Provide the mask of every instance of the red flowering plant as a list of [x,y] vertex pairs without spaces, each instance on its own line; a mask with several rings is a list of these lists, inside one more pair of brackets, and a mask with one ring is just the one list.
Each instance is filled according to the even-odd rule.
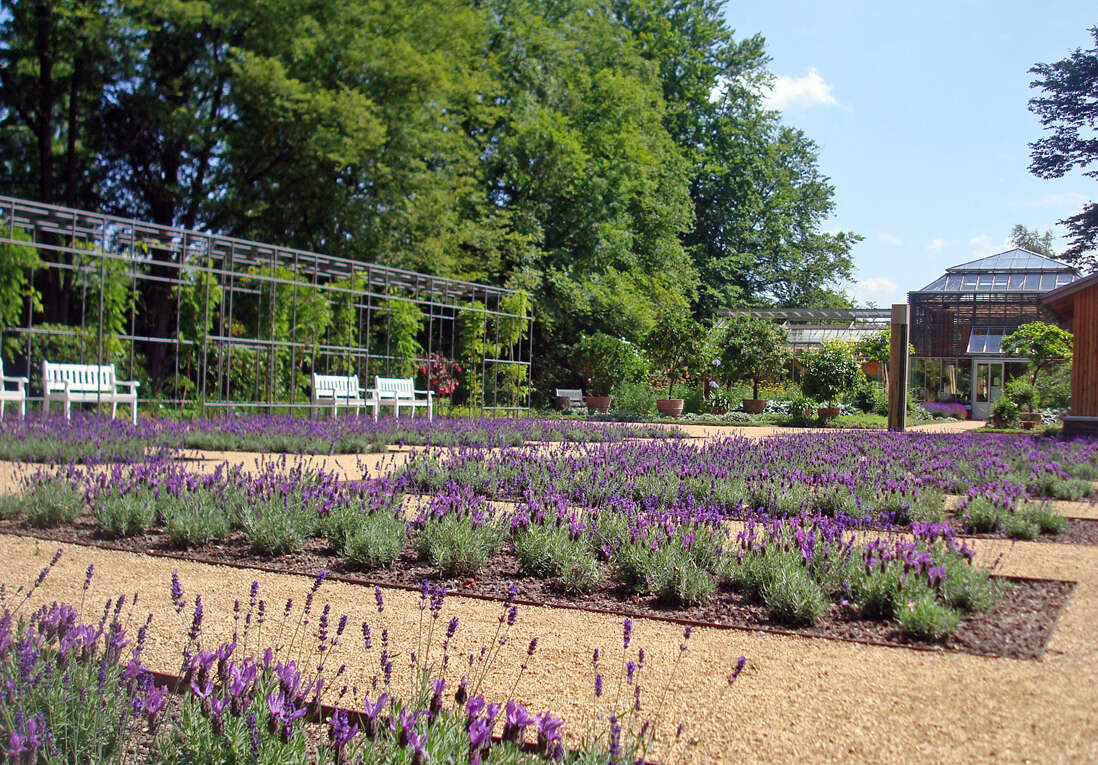
[[457,363],[446,358],[439,354],[431,354],[426,363],[418,364],[418,373],[426,381],[428,388],[434,392],[437,397],[450,397],[460,385],[457,378],[461,371],[461,366]]

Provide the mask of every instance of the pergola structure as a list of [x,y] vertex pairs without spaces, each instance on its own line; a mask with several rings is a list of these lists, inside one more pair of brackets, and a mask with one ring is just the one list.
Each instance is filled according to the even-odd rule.
[[[35,380],[45,354],[70,356],[48,360],[118,364],[120,376],[143,380],[142,395],[173,407],[291,407],[310,406],[306,388],[310,372],[372,376],[421,366],[424,385],[440,372],[428,362],[437,357],[462,364],[470,380],[479,377],[479,399],[468,402],[501,409],[524,408],[529,404],[533,316],[511,290],[235,238],[0,196],[0,248],[38,255],[27,276],[42,301],[24,299],[22,324],[3,328],[4,348],[14,367]],[[417,348],[394,347],[393,322],[416,322],[412,332]]]

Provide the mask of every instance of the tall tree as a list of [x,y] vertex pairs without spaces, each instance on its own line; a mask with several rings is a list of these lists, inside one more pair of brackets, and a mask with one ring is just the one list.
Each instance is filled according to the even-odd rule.
[[1015,224],[1012,229],[1010,238],[1013,245],[1052,258],[1056,258],[1057,254],[1053,246],[1053,236],[1051,230],[1046,230],[1043,234],[1036,228],[1031,230],[1021,224]]
[[[1044,91],[1044,95],[1032,98],[1029,103],[1030,110],[1039,116],[1043,126],[1051,134],[1030,144],[1031,154],[1030,171],[1042,178],[1060,178],[1072,170],[1086,168],[1098,163],[1098,140],[1093,136],[1098,123],[1098,25],[1089,29],[1096,47],[1088,50],[1077,49],[1068,57],[1051,64],[1039,63],[1029,70],[1038,77],[1030,85]],[[1061,221],[1071,232],[1070,244],[1061,257],[1090,271],[1098,270],[1098,202],[1088,201],[1080,212]],[[1083,171],[1084,176],[1098,179],[1098,166]]]

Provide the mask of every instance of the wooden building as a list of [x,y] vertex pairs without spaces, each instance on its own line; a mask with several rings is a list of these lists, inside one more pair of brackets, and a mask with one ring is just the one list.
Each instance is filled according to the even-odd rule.
[[1064,418],[1064,435],[1098,435],[1098,274],[1093,274],[1051,291],[1043,297],[1042,302],[1065,323],[1074,334],[1071,385],[1071,400],[1068,414]]

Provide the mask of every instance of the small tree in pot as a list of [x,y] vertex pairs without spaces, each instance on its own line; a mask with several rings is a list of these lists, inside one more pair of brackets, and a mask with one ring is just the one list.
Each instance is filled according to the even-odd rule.
[[585,335],[572,347],[573,367],[584,378],[588,394],[587,401],[589,408],[605,411],[609,410],[611,392],[620,384],[638,382],[646,378],[648,367],[647,362],[636,347],[627,341],[600,332],[590,335]]
[[759,399],[759,386],[762,381],[773,377],[779,372],[790,357],[788,346],[788,334],[784,328],[769,320],[744,314],[739,314],[731,317],[721,336],[721,368],[725,382],[730,385],[741,380],[750,380],[752,384],[752,399],[743,399],[744,411],[761,412],[767,403]]
[[678,416],[682,412],[683,400],[673,398],[674,384],[689,376],[698,366],[700,353],[706,334],[705,329],[688,314],[685,309],[663,311],[655,325],[645,338],[644,345],[654,365],[661,371],[668,383],[667,399],[657,400],[657,406],[662,413]]
[[838,341],[824,342],[820,349],[805,353],[799,360],[803,368],[802,389],[807,396],[826,402],[828,406],[819,410],[820,417],[834,416],[837,412],[834,404],[842,395],[855,389],[862,377],[862,372],[849,344]]

